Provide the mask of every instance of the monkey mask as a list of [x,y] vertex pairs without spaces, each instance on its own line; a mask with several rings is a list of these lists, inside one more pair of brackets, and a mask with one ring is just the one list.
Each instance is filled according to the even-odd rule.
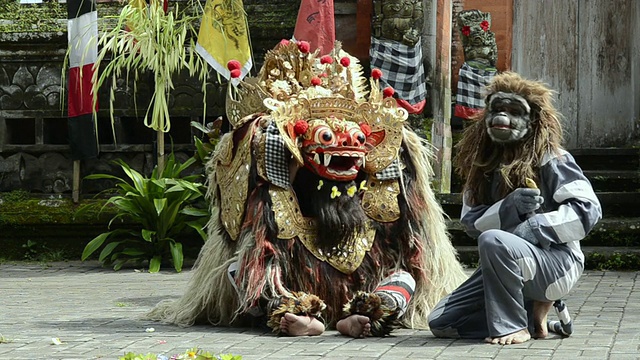
[[503,144],[513,143],[521,140],[531,132],[531,108],[526,99],[516,94],[499,91],[487,97],[486,102],[487,107],[485,119],[484,118],[487,133],[493,142]]

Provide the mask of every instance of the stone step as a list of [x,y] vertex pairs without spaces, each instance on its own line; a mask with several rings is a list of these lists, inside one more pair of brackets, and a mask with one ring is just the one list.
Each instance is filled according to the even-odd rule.
[[634,170],[638,171],[640,168],[640,149],[636,148],[594,148],[592,149],[576,149],[569,151],[583,170]]
[[[608,269],[619,270],[636,270],[640,269],[640,247],[607,247],[585,246],[581,248],[585,256],[585,269],[594,270],[604,270]],[[477,267],[479,260],[477,246],[456,246],[460,262],[470,267]]]
[[[640,188],[640,149],[632,148],[596,148],[592,149],[575,149],[570,151],[586,175],[593,184],[596,191],[638,191]],[[451,192],[457,192],[461,191],[462,185],[461,179],[456,176],[454,171],[451,181]]]
[[[584,246],[630,247],[640,247],[640,218],[605,218],[600,221],[581,243]],[[449,219],[447,223],[448,230],[451,236],[452,243],[456,246],[475,246],[476,240],[468,236],[464,231],[459,219]]]
[[[640,190],[633,192],[598,192],[596,193],[602,205],[604,217],[640,217]],[[448,194],[436,194],[437,197],[448,216],[452,218],[459,218],[462,207],[462,200],[461,193],[450,193]]]
[[596,192],[619,192],[624,191],[635,192],[640,191],[640,170],[585,170],[584,172],[585,176],[589,179],[593,187]]
[[[584,170],[584,174],[588,178],[596,192],[610,192],[614,191],[619,192],[624,191],[635,192],[640,191],[640,170],[636,169],[632,170],[611,170]],[[451,192],[456,193],[462,191],[462,185],[461,180],[454,176],[452,179]]]

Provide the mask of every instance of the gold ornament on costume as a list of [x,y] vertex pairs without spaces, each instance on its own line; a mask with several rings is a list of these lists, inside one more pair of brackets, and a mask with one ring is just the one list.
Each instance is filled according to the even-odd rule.
[[221,222],[233,240],[236,240],[240,232],[243,217],[245,210],[245,204],[247,197],[250,168],[251,158],[251,136],[248,134],[238,143],[235,156],[229,162],[230,155],[233,151],[233,143],[231,134],[226,134],[216,148],[216,154],[221,157],[213,160],[217,162],[215,171],[216,181],[219,187],[221,209],[220,214]]
[[392,222],[400,219],[400,211],[397,198],[400,193],[399,183],[397,179],[389,180],[379,180],[371,177],[368,182],[362,198],[362,206],[367,216],[379,222]]
[[239,128],[249,120],[251,115],[262,112],[266,110],[263,100],[269,96],[257,83],[258,79],[254,78],[245,78],[242,88],[236,88],[229,84],[225,105],[227,118],[233,128],[235,129]]

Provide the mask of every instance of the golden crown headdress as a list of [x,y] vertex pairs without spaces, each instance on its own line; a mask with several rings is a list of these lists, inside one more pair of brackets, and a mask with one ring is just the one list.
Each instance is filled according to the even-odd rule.
[[381,74],[380,70],[374,69],[368,84],[358,60],[342,50],[340,42],[336,42],[331,54],[320,57],[318,51],[310,52],[308,43],[304,41],[291,41],[283,40],[273,49],[267,52],[264,63],[257,77],[249,77],[239,82],[238,87],[230,84],[227,94],[226,105],[227,117],[234,129],[242,126],[252,114],[264,112],[268,113],[277,125],[289,150],[299,163],[303,161],[295,139],[287,135],[286,126],[300,119],[325,118],[330,116],[360,123],[366,123],[373,132],[382,132],[385,136],[367,153],[365,171],[371,173],[380,171],[388,166],[397,157],[402,141],[402,127],[408,115],[406,110],[398,106],[392,95],[393,89],[381,90],[379,82]]

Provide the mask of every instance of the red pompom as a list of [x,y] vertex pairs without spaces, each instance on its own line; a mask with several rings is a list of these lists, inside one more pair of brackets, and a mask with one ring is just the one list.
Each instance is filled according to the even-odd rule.
[[279,44],[281,46],[285,46],[290,44],[290,41],[286,39],[282,39]]
[[303,120],[297,120],[294,126],[294,130],[296,135],[301,135],[306,133],[309,127],[307,121]]
[[322,84],[322,80],[319,77],[315,76],[313,78],[312,76],[311,83],[312,85],[317,86]]
[[350,58],[346,57],[342,57],[340,60],[340,64],[345,67],[349,67],[350,63]]
[[234,69],[230,71],[230,74],[231,78],[239,78],[241,75],[241,70],[239,69]]
[[333,58],[331,56],[327,55],[323,56],[322,56],[320,60],[321,64],[332,64],[333,62]]
[[299,51],[303,53],[307,53],[310,51],[310,47],[311,48],[309,43],[305,41],[299,41],[297,44]]
[[237,70],[241,69],[242,65],[241,64],[238,60],[231,60],[227,63],[227,67],[230,71],[232,70],[239,69]]
[[382,76],[383,74],[381,70],[377,68],[373,68],[371,72],[371,77],[376,80],[379,80]]
[[391,87],[390,86],[383,89],[383,95],[385,98],[394,96],[395,90]]
[[364,134],[367,138],[372,132],[371,128],[368,124],[364,123],[359,123],[361,131],[364,133]]

